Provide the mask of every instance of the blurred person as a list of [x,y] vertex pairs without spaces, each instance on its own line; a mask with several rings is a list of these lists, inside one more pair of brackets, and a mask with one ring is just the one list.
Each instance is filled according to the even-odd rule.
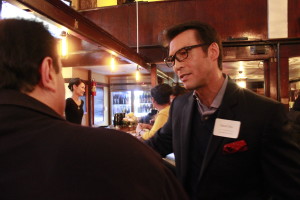
[[153,126],[149,124],[139,123],[136,129],[136,132],[141,135],[142,140],[146,140],[152,137],[158,129],[160,129],[166,122],[168,118],[170,106],[170,96],[172,93],[172,87],[167,84],[163,83],[158,85],[151,89],[151,98],[153,105],[154,108],[158,110],[158,112],[155,117]]
[[176,200],[187,199],[183,190],[173,175],[162,163],[162,159],[152,150],[129,134],[103,128],[94,128],[81,126],[67,122],[63,117],[65,106],[65,95],[64,80],[61,73],[62,67],[57,51],[56,41],[42,24],[37,22],[18,19],[0,20],[0,163],[0,200],[13,199],[54,199],[58,200],[73,199],[81,200],[92,199],[178,199]]
[[169,55],[165,60],[166,64],[173,69],[182,82],[185,88],[191,91],[174,99],[171,105],[168,121],[154,136],[145,142],[164,157],[174,151],[176,164],[176,174],[192,200],[210,200],[214,199],[231,200],[266,200],[270,199],[291,200],[300,200],[300,163],[299,136],[292,133],[283,104],[256,94],[246,89],[241,88],[226,75],[222,71],[222,49],[221,42],[217,33],[213,27],[207,24],[195,21],[176,25],[164,31],[165,41],[169,48]]
[[293,105],[292,110],[296,111],[300,111],[300,91],[297,91],[296,95],[295,96],[295,100]]
[[153,125],[154,121],[154,119],[158,111],[155,109],[151,109],[151,110],[147,115],[143,116],[139,119],[139,123],[141,123]]
[[68,87],[72,93],[72,97],[66,99],[66,103],[65,112],[66,120],[73,123],[80,124],[82,123],[82,119],[84,112],[83,108],[84,104],[84,102],[80,97],[84,95],[85,91],[85,83],[79,78],[72,78],[69,83],[68,86]]
[[174,99],[175,98],[178,96],[182,95],[188,92],[188,90],[187,90],[178,83],[176,83],[172,88],[172,93],[170,97],[170,99],[171,103]]
[[[289,111],[288,115],[289,119],[291,121],[293,132],[294,130],[295,134],[298,134],[299,136],[300,132],[300,91],[297,91],[295,94],[295,100],[293,106]],[[300,140],[298,137],[298,141],[300,144]]]

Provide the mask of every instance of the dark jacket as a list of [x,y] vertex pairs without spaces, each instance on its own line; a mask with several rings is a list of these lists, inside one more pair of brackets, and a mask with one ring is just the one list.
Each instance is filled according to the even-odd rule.
[[[241,122],[239,136],[235,139],[216,136],[212,136],[207,149],[200,171],[198,179],[198,199],[204,200],[213,199],[236,199],[240,200],[253,199],[253,200],[266,199],[271,196],[275,199],[287,200],[300,199],[300,159],[299,143],[296,142],[297,138],[291,136],[290,128],[283,106],[279,103],[244,89],[240,88],[233,82],[229,81],[220,107],[218,111],[218,118],[237,121]],[[163,156],[164,156],[174,151],[175,156],[177,175],[181,182],[186,187],[187,174],[190,139],[191,135],[191,127],[193,109],[197,109],[194,103],[192,93],[177,97],[172,104],[170,111],[168,123],[157,132],[155,136],[146,142],[149,145]],[[225,145],[243,141],[245,142],[248,150],[228,153]]]
[[69,200],[80,199],[84,200],[93,199],[113,200],[126,199],[151,199],[155,200],[162,199],[186,199],[183,191],[176,179],[163,165],[159,155],[129,134],[102,128],[91,128],[69,123],[44,104],[26,95],[11,90],[0,90],[0,200],[17,199]]

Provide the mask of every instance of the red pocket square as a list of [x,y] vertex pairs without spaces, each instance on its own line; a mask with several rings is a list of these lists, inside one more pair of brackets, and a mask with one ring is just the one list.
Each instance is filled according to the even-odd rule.
[[226,154],[230,154],[238,152],[240,152],[248,150],[248,147],[246,142],[244,141],[246,140],[242,140],[238,141],[226,144],[227,145],[224,145],[223,149],[223,153]]

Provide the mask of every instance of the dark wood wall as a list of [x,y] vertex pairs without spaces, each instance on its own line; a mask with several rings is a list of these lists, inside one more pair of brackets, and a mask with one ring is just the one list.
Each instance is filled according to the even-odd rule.
[[[268,40],[268,0],[186,0],[184,1],[150,2],[139,2],[139,45],[142,49],[140,53],[146,57],[153,63],[159,63],[166,55],[166,51],[158,48],[162,48],[160,39],[162,30],[172,25],[191,20],[199,20],[210,24],[215,27],[220,34],[223,42],[227,42],[230,37],[235,38],[246,37],[250,40]],[[288,83],[289,79],[288,70],[289,67],[288,58],[294,56],[300,56],[299,46],[300,28],[300,0],[288,0],[288,31],[289,43],[278,46],[278,52],[280,52],[278,59],[279,65],[275,59],[268,59],[271,71],[267,75],[273,79],[269,79],[270,84],[269,88],[271,97],[280,101],[287,105],[288,101]],[[124,43],[131,47],[136,47],[136,3],[102,8],[89,11],[83,11],[82,14],[91,20]],[[245,55],[251,60],[248,51],[244,53],[240,50],[237,53]],[[279,76],[277,69],[277,63],[281,69]],[[297,38],[295,42],[290,38]],[[225,53],[231,49],[226,48]],[[244,61],[248,58],[243,57]],[[268,58],[259,58],[266,60]],[[281,84],[277,85],[279,81]]]
[[[139,3],[139,42],[141,46],[158,45],[161,32],[165,28],[178,23],[191,20],[198,20],[206,22],[214,26],[219,32],[224,41],[229,37],[242,37],[246,36],[252,38],[263,39],[267,39],[267,0],[227,0],[223,1],[217,0],[188,0],[186,1],[149,2]],[[95,10],[82,12],[82,14],[113,35],[121,41],[130,46],[136,46],[136,8],[135,4],[114,6]]]
[[288,36],[291,37],[300,37],[300,1],[298,0],[288,0]]
[[97,5],[97,0],[79,0],[78,3],[78,9],[88,9],[95,8]]

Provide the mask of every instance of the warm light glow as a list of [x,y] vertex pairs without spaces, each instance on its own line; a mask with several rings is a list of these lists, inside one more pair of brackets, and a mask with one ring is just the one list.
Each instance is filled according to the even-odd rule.
[[136,81],[139,81],[140,79],[140,73],[138,68],[137,68],[136,72],[135,76],[136,74]]
[[115,65],[115,58],[113,57],[112,56],[110,61],[111,71],[113,71],[115,70],[116,63]]
[[238,79],[237,82],[236,82],[238,86],[242,88],[246,88],[246,79]]
[[244,71],[244,63],[245,62],[241,61],[239,63],[239,70]]
[[242,78],[243,77],[245,77],[245,70],[243,61],[241,61],[240,60],[239,65],[238,74],[239,72],[238,76]]
[[66,37],[62,37],[61,42],[61,56],[63,57],[67,56],[68,52],[68,48],[67,39]]

